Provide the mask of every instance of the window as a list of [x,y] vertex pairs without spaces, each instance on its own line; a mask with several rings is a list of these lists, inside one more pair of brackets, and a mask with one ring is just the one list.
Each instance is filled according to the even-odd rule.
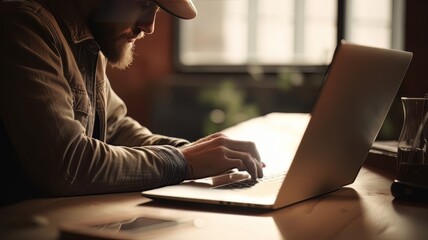
[[[193,0],[200,14],[193,20],[177,20],[177,35],[175,60],[178,72],[168,84],[170,96],[166,99],[163,94],[154,102],[163,104],[155,118],[159,128],[152,128],[161,133],[180,136],[190,133],[195,134],[184,138],[196,139],[213,132],[219,131],[250,118],[272,112],[311,112],[324,79],[325,72],[339,40],[344,39],[350,42],[388,48],[402,49],[404,0],[219,0]],[[386,120],[385,128],[381,130],[379,139],[393,139],[396,134],[394,125],[399,124],[393,116]],[[182,127],[169,124],[171,117],[176,118]],[[170,132],[166,132],[165,126],[171,126]],[[168,111],[163,110],[170,106]]]
[[349,40],[357,43],[361,43],[379,47],[402,49],[403,47],[404,2],[403,0],[378,0],[374,1],[370,0],[354,0],[352,1],[347,1],[346,6],[345,33],[345,37]]
[[179,21],[179,40],[177,60],[181,67],[197,67],[208,66],[212,67],[237,66],[324,66],[329,63],[338,39],[344,38],[348,41],[382,47],[395,48],[401,48],[402,40],[403,0],[325,0],[321,1],[317,0],[195,0],[195,4],[198,9],[199,14],[196,19],[189,21]]

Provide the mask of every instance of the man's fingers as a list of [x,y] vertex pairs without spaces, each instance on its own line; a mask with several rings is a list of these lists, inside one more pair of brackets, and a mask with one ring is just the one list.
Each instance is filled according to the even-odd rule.
[[190,144],[180,148],[183,154],[186,158],[192,171],[190,178],[199,178],[218,174],[226,170],[236,168],[240,170],[246,170],[251,176],[254,179],[263,177],[263,169],[264,165],[260,160],[259,154],[254,143],[245,141],[240,141],[232,140],[222,133],[215,133]]
[[254,179],[256,179],[263,176],[262,170],[262,166],[257,160],[253,158],[250,154],[231,150],[229,150],[225,153],[225,157],[235,165],[233,166],[241,170],[244,168],[251,176]]
[[221,133],[215,133],[213,134],[198,140],[192,144],[194,145],[198,145],[207,147],[212,146],[210,147],[224,146],[232,150],[234,150],[238,152],[245,152],[250,153],[252,157],[256,159],[257,161],[261,162],[261,159],[256,147],[255,143],[254,143],[250,141],[245,141],[235,140],[228,138],[225,134]]
[[241,152],[246,152],[250,153],[252,157],[256,159],[257,161],[261,162],[261,159],[256,147],[255,143],[250,141],[241,141],[225,138],[227,139],[222,139],[223,141],[224,146],[228,147],[229,149]]

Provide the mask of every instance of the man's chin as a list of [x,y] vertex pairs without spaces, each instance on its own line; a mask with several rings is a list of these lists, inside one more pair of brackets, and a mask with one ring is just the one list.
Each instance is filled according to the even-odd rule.
[[133,42],[128,42],[122,46],[115,49],[115,54],[112,54],[115,56],[110,56],[106,55],[108,61],[110,65],[114,68],[121,69],[121,70],[125,69],[129,67],[133,61],[134,50],[135,46]]

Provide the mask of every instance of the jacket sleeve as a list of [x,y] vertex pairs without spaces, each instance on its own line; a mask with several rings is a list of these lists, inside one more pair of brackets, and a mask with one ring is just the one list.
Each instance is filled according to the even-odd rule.
[[150,130],[140,125],[138,122],[126,115],[127,111],[124,103],[115,93],[111,88],[107,79],[106,84],[107,108],[107,142],[108,142],[114,145],[139,146],[154,145],[170,145],[179,147],[189,143],[187,140],[165,136],[157,134],[153,134]]
[[[32,14],[21,11],[2,15],[0,25],[2,33],[0,48],[1,59],[0,112],[3,124],[17,153],[22,170],[36,187],[47,195],[59,196],[131,191],[137,191],[181,182],[186,175],[187,167],[184,157],[175,147],[185,142],[154,135],[126,116],[124,104],[109,89],[109,143],[85,136],[85,128],[74,118],[72,93],[64,75],[64,58],[62,48],[66,47],[55,31],[54,20],[45,19],[36,14]],[[32,23],[29,29],[28,22]]]

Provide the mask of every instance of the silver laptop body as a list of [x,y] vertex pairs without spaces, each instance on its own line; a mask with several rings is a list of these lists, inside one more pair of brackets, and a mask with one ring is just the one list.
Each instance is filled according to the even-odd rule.
[[[260,208],[275,209],[283,207],[334,191],[346,185],[353,183],[382,125],[391,106],[407,70],[412,58],[412,53],[403,51],[377,48],[353,44],[342,41],[337,47],[317,100],[307,125],[301,135],[301,139],[285,177],[265,185],[261,183],[242,189],[225,189],[211,186],[208,179],[193,181],[141,192],[143,196],[154,199],[164,199]],[[218,183],[226,179],[236,179],[247,178],[245,173],[235,172],[214,178]],[[275,156],[282,162],[281,156]]]

